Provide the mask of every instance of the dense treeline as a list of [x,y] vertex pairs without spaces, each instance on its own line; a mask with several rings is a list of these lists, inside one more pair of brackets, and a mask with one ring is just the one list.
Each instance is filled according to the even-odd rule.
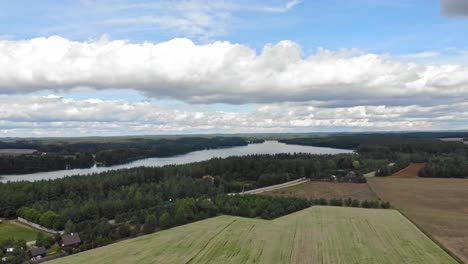
[[381,208],[386,209],[390,208],[390,203],[375,200],[371,201],[366,200],[362,201],[350,198],[346,199],[333,199],[327,200],[323,198],[319,198],[311,200],[302,198],[290,197],[276,197],[260,195],[238,195],[234,196],[218,195],[215,200],[215,204],[220,212],[224,214],[255,218],[259,217],[263,219],[273,219],[314,205],[331,206],[361,207],[364,208]]
[[376,170],[375,176],[381,177],[382,176],[389,176],[405,168],[411,164],[411,162],[421,162],[421,160],[416,158],[412,158],[412,155],[404,154],[402,152],[396,161],[391,164],[385,164],[381,166],[378,170]]
[[0,175],[11,174],[21,174],[45,171],[50,171],[67,169],[78,168],[85,168],[92,167],[94,163],[94,157],[89,153],[79,153],[72,157],[53,154],[51,155],[33,155],[27,154],[10,156],[6,155],[0,155]]
[[419,177],[440,177],[447,178],[451,177],[460,178],[468,178],[468,159],[466,156],[454,154],[450,155],[445,155],[437,157],[432,158],[428,161],[423,169],[419,173]]
[[[223,192],[236,192],[284,182],[304,177],[309,177],[313,179],[328,179],[330,175],[327,170],[352,169],[356,166],[358,157],[353,154],[330,155],[290,154],[280,154],[276,155],[256,155],[221,159],[217,158],[207,161],[181,165],[168,166],[157,168],[138,168],[112,171],[96,175],[69,177],[52,181],[24,182],[15,182],[0,184],[0,215],[15,215],[17,210],[23,206],[32,205],[41,212],[45,212],[49,209],[71,219],[85,220],[89,217],[93,218],[96,212],[102,212],[97,216],[113,217],[118,213],[143,207],[150,207],[174,197],[196,197],[215,194],[219,188]],[[214,180],[203,180],[202,176],[211,175]],[[354,179],[361,179],[362,175],[356,175]]]
[[312,137],[287,139],[279,140],[283,143],[327,147],[351,149],[356,149],[359,154],[365,157],[382,158],[394,158],[399,153],[411,153],[415,154],[420,153],[438,154],[447,153],[453,153],[462,150],[466,150],[467,146],[461,142],[453,141],[442,141],[437,138],[432,138],[425,136],[417,134],[364,134],[342,135],[336,135],[324,137]]
[[[468,158],[468,146],[462,142],[458,141],[443,141],[438,138],[447,137],[466,137],[466,133],[441,133],[408,133],[364,134],[342,135],[335,135],[324,137],[319,137],[297,138],[280,140],[285,143],[328,147],[356,149],[360,157],[364,162],[367,160],[376,160],[387,161],[387,164],[382,164],[376,171],[376,176],[387,176],[406,167],[411,163],[427,163],[426,167],[420,172],[420,176],[425,177],[467,177],[466,161]],[[393,166],[387,166],[390,162],[395,163]]]
[[60,170],[78,168],[88,168],[93,166],[95,162],[107,166],[121,164],[138,159],[152,157],[164,157],[182,154],[198,150],[248,145],[247,141],[238,137],[223,137],[205,138],[191,137],[189,138],[181,138],[172,140],[164,139],[155,140],[135,138],[128,142],[106,143],[74,143],[70,144],[60,143],[48,143],[41,144],[35,141],[29,142],[22,141],[15,143],[0,142],[0,148],[36,149],[38,151],[34,154],[10,155],[0,155],[0,175],[5,174],[19,174],[48,171]]
[[254,218],[259,217],[265,219],[271,219],[304,209],[313,205],[313,201],[301,198],[287,197],[276,197],[256,195],[236,195],[232,196],[222,195],[218,195],[214,201],[215,204],[221,213],[231,215]]
[[99,148],[96,152],[96,161],[104,163],[107,166],[125,163],[132,160],[150,157],[164,157],[182,154],[198,150],[220,148],[236,146],[244,146],[248,144],[246,140],[236,137],[194,138],[183,138],[172,140],[163,139],[154,141],[142,140],[129,143],[107,143],[104,147],[97,144]]
[[327,200],[323,199],[309,200],[297,198],[283,198],[252,195],[227,195],[228,192],[235,192],[284,182],[303,177],[309,177],[313,179],[329,179],[332,172],[339,172],[343,174],[342,179],[355,182],[363,176],[352,172],[364,165],[356,154],[326,155],[294,154],[279,154],[277,155],[257,155],[227,158],[223,159],[217,158],[206,161],[188,164],[149,168],[144,167],[112,171],[94,175],[68,177],[49,181],[0,183],[0,216],[7,217],[20,216],[49,228],[71,232],[78,232],[84,243],[79,250],[68,249],[70,253],[105,245],[117,240],[192,222],[223,214],[270,219],[280,216],[314,205],[352,206],[370,208],[386,208],[390,206],[384,203],[352,200]]

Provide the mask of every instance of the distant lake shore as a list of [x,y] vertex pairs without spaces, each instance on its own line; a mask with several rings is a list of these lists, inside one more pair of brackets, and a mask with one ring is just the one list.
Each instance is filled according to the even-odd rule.
[[252,144],[244,146],[216,149],[212,149],[196,151],[176,156],[160,158],[148,158],[137,160],[124,164],[114,166],[104,167],[93,166],[92,168],[64,170],[17,175],[0,175],[0,182],[29,181],[48,180],[61,178],[76,175],[86,175],[104,172],[106,171],[138,167],[157,167],[175,164],[184,164],[208,160],[212,158],[225,158],[231,156],[240,156],[260,154],[300,153],[319,154],[334,154],[353,153],[353,150],[329,148],[325,147],[304,146],[281,143],[277,141],[266,141],[262,143]]

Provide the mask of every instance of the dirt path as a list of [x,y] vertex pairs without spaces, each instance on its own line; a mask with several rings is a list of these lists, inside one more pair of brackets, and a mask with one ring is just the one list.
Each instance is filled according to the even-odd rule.
[[[371,172],[364,174],[364,177],[368,178],[373,177],[375,177],[376,171],[371,171]],[[386,166],[391,167],[395,165],[395,163],[390,163]]]
[[227,195],[234,195],[241,194],[239,195],[250,194],[257,194],[269,191],[280,189],[297,185],[310,181],[310,179],[306,178],[301,178],[299,179],[284,183],[270,186],[265,187],[251,190],[239,193],[230,193]]

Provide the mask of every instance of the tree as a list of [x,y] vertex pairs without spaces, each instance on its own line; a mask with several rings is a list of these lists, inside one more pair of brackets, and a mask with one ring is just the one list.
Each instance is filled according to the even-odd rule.
[[151,214],[152,215],[148,215],[145,221],[143,228],[143,232],[146,234],[153,233],[157,225],[157,220],[155,215]]
[[188,216],[184,207],[178,207],[175,214],[175,223],[178,225],[182,225],[188,222],[187,221]]
[[53,237],[45,236],[42,232],[38,232],[35,243],[37,247],[41,247],[42,246],[48,249],[49,248],[50,248],[52,244],[54,244],[55,241]]
[[353,163],[353,168],[355,169],[359,169],[360,165],[360,162],[358,160],[354,160]]
[[164,212],[160,217],[159,220],[159,226],[163,229],[169,228],[171,225],[171,218],[169,213],[168,212]]
[[328,169],[333,170],[337,169],[336,168],[336,164],[334,160],[331,159],[327,161],[327,165]]
[[36,237],[36,244],[35,242],[36,246],[40,247],[43,246],[44,246],[44,239],[45,237],[43,233],[42,232],[38,232],[37,236]]
[[126,224],[121,225],[118,230],[119,234],[119,236],[120,238],[124,238],[130,236],[131,231],[130,229],[130,225],[126,223]]
[[70,219],[66,222],[65,227],[65,233],[70,234],[68,233],[72,233],[76,231],[75,229],[75,225],[71,219]]
[[361,203],[361,207],[366,208],[371,208],[371,203],[369,201],[365,200]]
[[345,202],[344,200],[345,206],[350,207],[352,206],[352,202],[353,202],[351,198],[346,199]]
[[391,206],[392,205],[388,202],[382,202],[381,205],[382,208],[385,209],[389,209]]
[[57,223],[58,223],[60,217],[54,212],[50,210],[40,216],[39,223],[41,225],[50,228],[55,228]]

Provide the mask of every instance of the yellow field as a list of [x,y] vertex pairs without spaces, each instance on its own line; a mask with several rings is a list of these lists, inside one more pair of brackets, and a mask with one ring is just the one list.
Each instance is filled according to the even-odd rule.
[[50,262],[67,264],[96,263],[102,264],[133,263],[300,263],[359,264],[366,263],[422,263],[426,264],[437,263],[458,263],[397,211],[388,210],[317,206],[271,221],[228,216],[221,216],[107,246]]

